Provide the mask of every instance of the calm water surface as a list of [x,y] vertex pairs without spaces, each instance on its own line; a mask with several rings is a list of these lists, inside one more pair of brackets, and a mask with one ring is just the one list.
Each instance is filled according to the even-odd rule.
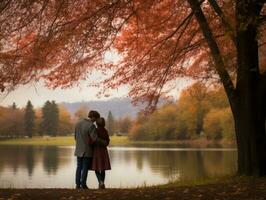
[[[110,188],[116,188],[120,187],[127,188],[148,185],[153,185],[162,184],[177,180],[181,181],[186,180],[193,180],[234,174],[236,170],[236,149],[210,148],[204,149],[172,146],[171,148],[163,146],[141,147],[132,146],[134,147],[109,147],[109,153],[112,167],[112,171],[107,171],[106,180],[106,186]],[[33,146],[0,146],[0,188],[73,188],[75,184],[74,180],[75,174],[76,160],[74,156],[74,147],[43,146],[39,147]],[[90,188],[96,188],[98,184],[94,172],[90,171],[87,183]]]

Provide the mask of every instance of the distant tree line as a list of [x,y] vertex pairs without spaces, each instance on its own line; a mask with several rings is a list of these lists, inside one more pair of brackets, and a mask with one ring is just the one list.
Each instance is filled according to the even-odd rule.
[[69,112],[63,106],[59,105],[54,101],[46,101],[42,108],[35,109],[30,101],[28,101],[26,107],[21,109],[17,107],[15,103],[9,107],[0,106],[0,137],[4,138],[7,137],[27,137],[48,135],[51,136],[64,135],[71,134],[73,131],[74,122]]
[[110,136],[111,135],[128,135],[129,132],[133,124],[133,120],[132,118],[128,116],[122,117],[117,119],[112,113],[113,112],[109,111],[107,116],[106,123],[106,128],[108,131]]
[[146,117],[143,113],[139,113],[129,133],[130,138],[134,140],[176,140],[193,139],[201,137],[205,137],[209,140],[220,140],[235,141],[234,122],[233,117],[230,110],[227,98],[222,88],[217,86],[217,87],[208,88],[203,84],[198,82],[182,91],[180,97],[176,103],[170,103],[158,108],[155,112]]
[[[222,140],[235,141],[234,123],[227,99],[222,88],[218,87],[207,88],[204,84],[198,82],[182,91],[180,97],[176,103],[169,103],[162,106],[149,116],[144,115],[141,111],[135,119],[129,117],[117,118],[109,111],[106,120],[106,127],[110,135],[129,135],[130,139],[135,140],[176,140],[193,139],[201,137],[205,137],[209,140]],[[89,110],[88,106],[81,106],[75,113],[73,118],[66,108],[58,104],[54,101],[46,101],[41,108],[35,108],[29,100],[24,108],[18,108],[15,103],[9,107],[0,106],[0,137],[23,137],[42,136],[46,135],[53,136],[72,134],[75,122],[83,118],[86,118]]]
[[[46,101],[41,108],[35,108],[29,100],[24,108],[18,108],[15,103],[8,107],[0,106],[0,138],[15,137],[23,137],[44,136],[46,135],[51,136],[68,135],[73,133],[75,123],[79,120],[87,117],[89,110],[88,106],[82,106],[74,113],[73,117],[64,106],[58,104],[54,101]],[[110,110],[106,119],[106,127],[108,130],[110,135],[127,135],[132,125],[133,121],[130,117],[127,117],[116,119]]]

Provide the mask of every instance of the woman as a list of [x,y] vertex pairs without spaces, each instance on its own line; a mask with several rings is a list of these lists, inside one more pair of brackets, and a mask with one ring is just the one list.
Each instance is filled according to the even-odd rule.
[[[93,151],[92,170],[94,170],[99,183],[99,189],[105,189],[105,183],[104,185],[105,177],[105,170],[110,170],[111,168],[108,152],[107,147],[105,146],[98,146],[94,145]],[[97,133],[99,138],[103,140],[107,141],[108,146],[110,141],[109,137],[108,132],[105,128],[105,122],[104,118],[99,118],[96,120],[97,128]]]

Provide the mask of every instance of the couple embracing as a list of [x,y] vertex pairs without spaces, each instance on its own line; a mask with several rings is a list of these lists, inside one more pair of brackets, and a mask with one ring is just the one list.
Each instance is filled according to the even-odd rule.
[[76,124],[75,129],[75,139],[76,143],[75,152],[75,156],[77,157],[76,180],[76,188],[88,189],[87,184],[86,185],[87,180],[88,170],[94,170],[99,183],[99,188],[104,190],[105,186],[104,184],[105,176],[105,170],[109,170],[111,169],[107,147],[109,144],[110,138],[109,140],[108,132],[105,128],[105,122],[104,118],[101,118],[99,113],[93,110],[89,112],[88,117],[81,120]]

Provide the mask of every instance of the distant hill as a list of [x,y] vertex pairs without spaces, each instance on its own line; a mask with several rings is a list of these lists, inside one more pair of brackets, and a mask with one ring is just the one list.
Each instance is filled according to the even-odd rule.
[[114,117],[117,118],[128,116],[129,116],[133,118],[137,116],[135,115],[145,106],[133,106],[129,98],[111,98],[113,99],[102,101],[86,101],[70,103],[65,102],[61,103],[72,115],[82,106],[86,106],[90,109],[96,110],[100,112],[100,113],[103,117],[107,117],[109,111],[111,111]]

